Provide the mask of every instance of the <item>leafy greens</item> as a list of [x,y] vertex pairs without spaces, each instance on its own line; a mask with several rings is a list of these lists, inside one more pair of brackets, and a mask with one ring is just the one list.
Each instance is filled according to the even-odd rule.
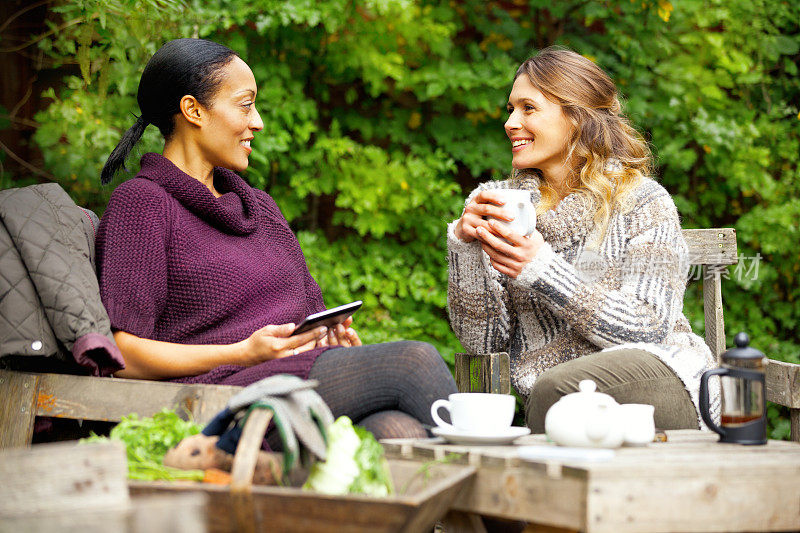
[[125,416],[111,431],[109,437],[98,436],[94,434],[81,442],[89,442],[116,440],[122,442],[126,448],[128,463],[128,479],[145,480],[192,480],[203,481],[203,470],[185,470],[164,466],[163,458],[167,451],[186,437],[199,433],[202,427],[194,422],[181,420],[174,411],[165,408],[151,417],[140,417],[136,414]]

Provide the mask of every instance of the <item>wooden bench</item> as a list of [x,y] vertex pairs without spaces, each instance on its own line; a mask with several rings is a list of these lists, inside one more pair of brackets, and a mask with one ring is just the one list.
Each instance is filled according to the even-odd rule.
[[[738,259],[735,229],[730,228],[684,229],[683,234],[689,248],[689,256],[692,267],[701,268],[703,287],[705,326],[705,341],[717,358],[726,350],[721,285],[724,269],[737,263]],[[460,353],[455,355],[455,377],[459,390],[463,392],[477,392],[510,393],[509,357],[506,352],[487,354],[470,354]],[[800,365],[771,360],[767,367],[766,385],[767,400],[789,408],[791,427],[791,440],[800,442]]]
[[[36,415],[82,420],[118,421],[125,415],[135,412],[143,416],[150,416],[166,406],[190,414],[201,425],[211,419],[240,388],[215,385],[190,385],[151,381],[77,376],[58,374],[0,371],[0,448],[30,445]],[[736,231],[727,229],[684,230],[693,265],[702,266],[706,335],[705,340],[717,356],[725,350],[721,289],[722,268],[737,263]],[[459,390],[470,391],[510,392],[508,355],[504,353],[482,355],[456,354],[456,373]],[[800,366],[771,360],[767,374],[767,399],[790,408],[792,440],[800,441]]]

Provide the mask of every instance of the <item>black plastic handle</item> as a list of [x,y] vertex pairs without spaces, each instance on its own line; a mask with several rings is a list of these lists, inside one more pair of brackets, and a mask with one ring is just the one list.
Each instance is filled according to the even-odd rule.
[[708,381],[711,376],[718,375],[722,376],[730,374],[729,369],[725,368],[716,368],[704,372],[701,378],[700,388],[699,392],[700,412],[701,417],[708,427],[723,437],[726,435],[725,431],[714,423],[709,412],[709,400]]

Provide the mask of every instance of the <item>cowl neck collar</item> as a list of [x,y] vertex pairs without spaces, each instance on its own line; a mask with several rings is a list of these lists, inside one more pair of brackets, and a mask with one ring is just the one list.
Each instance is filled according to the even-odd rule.
[[219,167],[214,168],[214,182],[217,189],[222,195],[218,198],[201,182],[185,173],[164,156],[154,153],[147,153],[141,157],[141,170],[137,176],[147,178],[161,186],[187,209],[210,224],[225,232],[240,235],[248,234],[256,229],[259,208],[253,189],[240,177],[230,170]]
[[[593,200],[579,191],[568,195],[553,209],[548,210],[537,217],[537,229],[554,250],[562,250],[585,238],[595,226],[593,216],[596,211]],[[512,179],[512,187],[532,190],[532,199],[536,205],[541,201],[541,178],[537,171],[518,171]]]

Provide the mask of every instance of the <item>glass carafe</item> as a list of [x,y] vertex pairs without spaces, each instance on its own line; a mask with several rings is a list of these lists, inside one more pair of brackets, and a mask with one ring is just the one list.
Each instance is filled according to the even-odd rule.
[[[721,435],[720,441],[744,444],[766,444],[765,368],[767,360],[763,353],[749,346],[749,339],[746,333],[738,333],[735,338],[736,347],[725,352],[721,357],[721,367],[707,371],[702,376],[700,389],[701,415],[709,428]],[[708,406],[708,379],[714,375],[719,375],[721,388],[721,414],[719,427],[711,419]]]

